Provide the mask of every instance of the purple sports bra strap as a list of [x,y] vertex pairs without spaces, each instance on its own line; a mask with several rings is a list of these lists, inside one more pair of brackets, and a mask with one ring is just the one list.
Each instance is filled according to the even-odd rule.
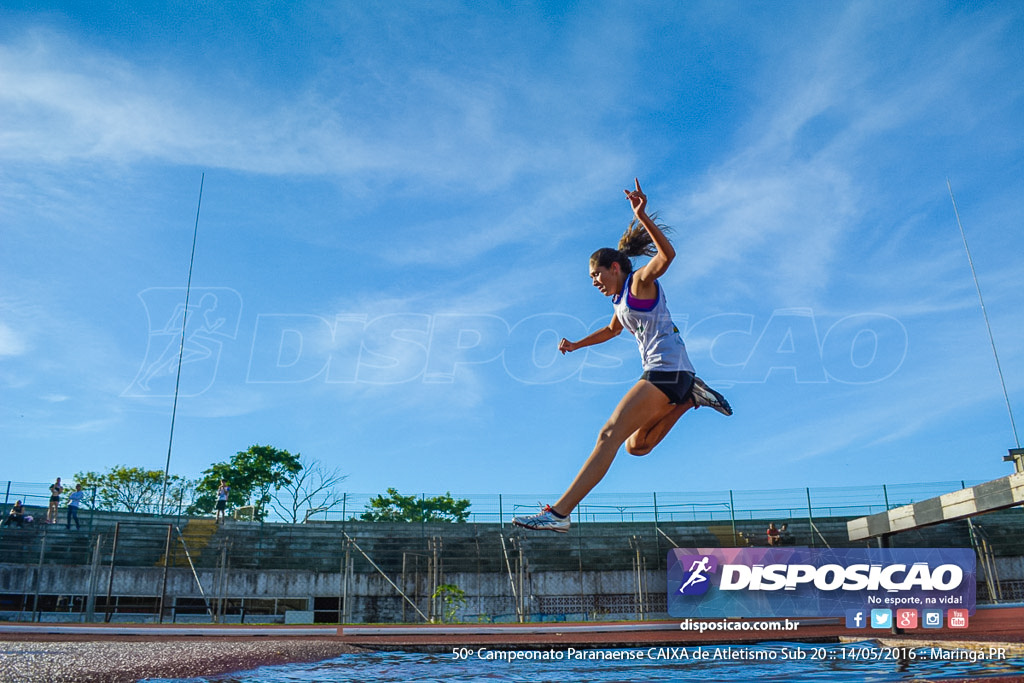
[[635,297],[631,294],[631,285],[632,273],[627,281],[626,286],[626,303],[629,308],[642,311],[650,311],[656,306],[658,299],[657,297],[650,299],[642,299]]

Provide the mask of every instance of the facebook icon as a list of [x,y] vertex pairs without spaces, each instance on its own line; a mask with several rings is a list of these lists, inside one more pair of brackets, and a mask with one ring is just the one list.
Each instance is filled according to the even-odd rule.
[[865,612],[864,610],[846,610],[846,628],[851,629],[862,629],[867,627]]

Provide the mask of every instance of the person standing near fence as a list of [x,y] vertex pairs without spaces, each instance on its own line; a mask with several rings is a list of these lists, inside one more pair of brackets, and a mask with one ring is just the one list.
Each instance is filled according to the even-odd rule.
[[76,485],[75,491],[70,494],[67,510],[67,518],[66,527],[69,531],[73,520],[76,527],[76,531],[80,529],[80,525],[78,517],[78,511],[85,494],[80,483]]
[[223,522],[225,518],[226,508],[230,491],[230,487],[226,481],[222,479],[218,488],[217,494],[216,513],[216,522]]
[[61,484],[61,478],[57,477],[54,484],[49,487],[50,493],[49,505],[47,513],[47,523],[54,524],[57,522],[60,497],[65,488]]

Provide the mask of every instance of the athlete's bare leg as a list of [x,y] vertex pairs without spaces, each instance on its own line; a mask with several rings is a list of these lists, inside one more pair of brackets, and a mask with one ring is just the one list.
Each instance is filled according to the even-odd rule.
[[627,440],[625,445],[626,451],[632,455],[639,456],[647,455],[668,433],[680,417],[695,404],[689,398],[684,404],[669,404],[662,414],[657,415],[643,427],[634,432]]
[[559,515],[568,515],[579,503],[600,481],[606,473],[622,444],[636,432],[648,426],[654,427],[651,416],[656,414],[660,421],[675,410],[668,409],[683,408],[669,403],[666,395],[652,383],[646,380],[640,380],[625,395],[601,430],[594,449],[567,490],[552,507]]

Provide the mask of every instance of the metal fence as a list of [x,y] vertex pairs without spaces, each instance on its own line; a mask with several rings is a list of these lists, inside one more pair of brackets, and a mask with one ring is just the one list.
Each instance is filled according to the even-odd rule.
[[[791,545],[850,547],[846,519],[936,497],[980,482],[956,481],[869,486],[655,493],[593,494],[579,507],[569,534],[535,534],[509,525],[511,515],[535,510],[537,496],[517,494],[455,495],[471,502],[469,524],[427,523],[381,523],[357,521],[374,495],[345,493],[337,508],[312,513],[308,524],[236,522],[219,524],[209,517],[177,517],[187,501],[177,502],[167,516],[82,511],[82,531],[64,529],[64,503],[58,525],[32,525],[24,529],[0,529],[0,573],[8,592],[0,592],[0,617],[27,620],[88,619],[202,619],[283,619],[280,609],[311,610],[326,623],[361,621],[416,621],[415,608],[430,616],[438,614],[436,592],[442,584],[457,583],[469,600],[459,619],[470,621],[642,618],[665,612],[665,593],[657,588],[671,548],[735,547],[766,545],[765,527],[769,521],[788,523]],[[1024,583],[1017,568],[1024,546],[1019,530],[1024,510],[1014,509],[903,532],[899,536],[900,548],[975,547],[985,568],[978,601],[1020,600]],[[48,484],[0,482],[4,513],[17,498],[42,517],[49,497]],[[296,579],[305,572],[329,576],[315,591]],[[285,576],[272,590],[254,587]]]
[[[578,522],[740,521],[758,519],[812,519],[820,517],[864,516],[937,496],[981,483],[981,479],[954,481],[847,487],[823,487],[762,490],[743,490],[631,493],[595,493],[588,496],[574,513]],[[558,494],[450,494],[453,499],[470,501],[468,522],[505,524],[515,515],[537,511],[540,501],[555,501]],[[334,507],[325,506],[326,498],[312,500],[301,514],[308,521],[341,521],[357,519],[369,509],[371,499],[381,494],[343,492]],[[49,483],[0,481],[3,505],[1,514],[5,517],[16,499],[30,507],[47,507],[50,496]],[[181,515],[191,500],[167,500],[166,514]],[[87,491],[83,513],[95,505],[95,491]],[[270,512],[265,522],[288,522]],[[422,493],[417,495],[425,499],[448,494]],[[151,514],[158,512],[153,505],[139,511]],[[61,500],[62,523],[66,500]]]

